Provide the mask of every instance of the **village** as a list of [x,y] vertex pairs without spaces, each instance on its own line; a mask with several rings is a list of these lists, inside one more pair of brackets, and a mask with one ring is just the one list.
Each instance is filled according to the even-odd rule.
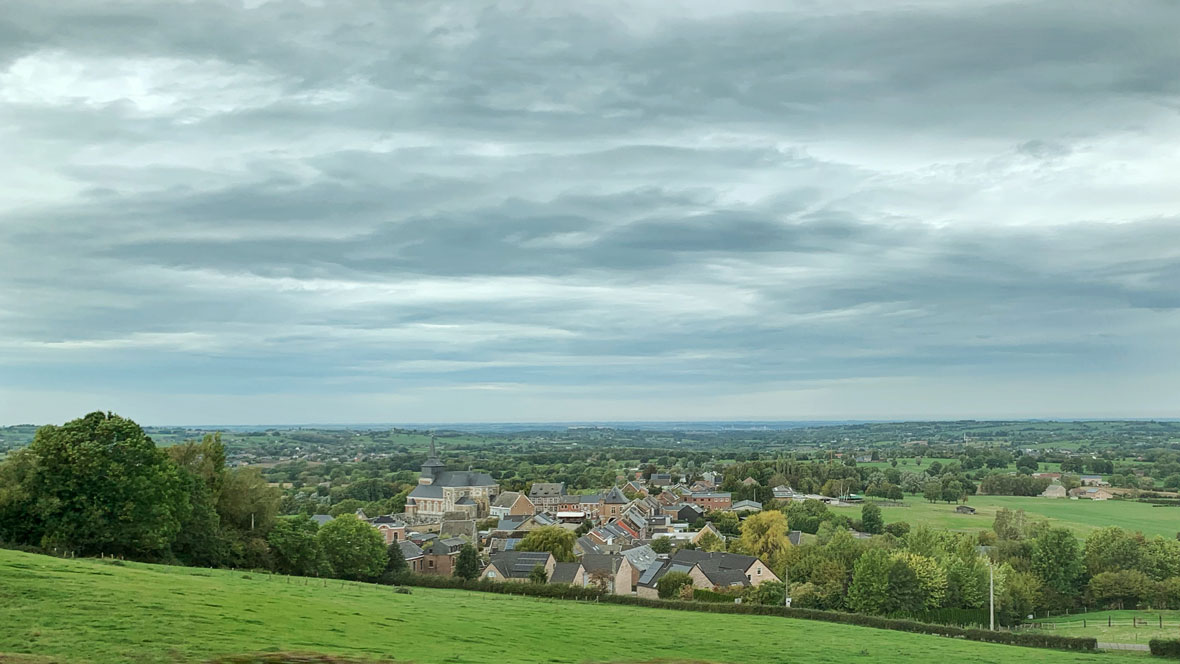
[[[423,464],[418,486],[410,492],[403,514],[371,516],[359,511],[357,516],[379,530],[388,546],[397,543],[412,574],[451,576],[463,546],[473,544],[481,553],[481,579],[494,582],[541,582],[540,569],[545,583],[593,586],[612,594],[656,598],[659,580],[673,571],[689,575],[694,588],[714,591],[755,587],[767,581],[781,581],[766,562],[757,557],[725,552],[726,535],[704,519],[707,513],[728,512],[740,518],[762,511],[762,504],[752,500],[732,501],[732,493],[718,490],[722,474],[709,471],[687,486],[685,476],[654,472],[646,481],[637,471],[636,478],[598,493],[570,494],[563,483],[534,483],[528,492],[501,491],[491,476],[480,472],[444,470],[432,443],[428,458]],[[550,552],[516,550],[529,533],[546,527],[563,529],[574,536],[573,561],[560,561]],[[839,498],[797,493],[785,485],[773,489],[776,502],[812,499],[840,505]],[[803,534],[797,530],[788,532],[791,544],[799,545]],[[312,517],[321,527],[334,517],[321,513]]]

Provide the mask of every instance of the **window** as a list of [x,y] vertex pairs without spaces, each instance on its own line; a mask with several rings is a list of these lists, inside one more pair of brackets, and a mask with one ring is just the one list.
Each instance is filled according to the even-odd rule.
[[487,574],[487,577],[490,578],[495,578],[495,572],[491,570],[489,570]]
[[433,568],[435,567],[435,563],[434,560],[429,560],[428,562],[428,566],[429,568]]
[[757,569],[756,567],[756,573],[757,575],[761,575],[762,573],[762,568],[758,567]]

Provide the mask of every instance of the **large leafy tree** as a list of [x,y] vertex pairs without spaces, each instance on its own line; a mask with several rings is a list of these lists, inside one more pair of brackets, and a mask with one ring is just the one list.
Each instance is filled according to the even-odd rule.
[[781,577],[787,554],[791,546],[788,537],[788,526],[786,516],[780,511],[766,511],[748,517],[742,522],[741,533],[738,543],[740,550],[757,557],[769,566]]
[[136,557],[151,557],[163,554],[176,536],[191,507],[178,469],[134,421],[109,413],[95,412],[60,426],[46,426],[39,429],[29,448],[36,457],[36,469],[28,479],[31,484],[30,494],[36,497],[35,517],[42,532],[42,546],[74,551],[82,554],[113,553]]
[[573,550],[576,538],[573,532],[557,526],[545,526],[529,532],[514,548],[519,551],[541,551],[550,552],[558,562],[573,562],[575,558]]
[[[882,549],[869,549],[856,562],[851,583],[848,589],[846,601],[848,608],[858,613],[881,614],[887,613],[893,604],[890,595],[890,573],[893,563],[888,552]],[[917,581],[916,576],[912,582],[916,589]]]
[[1083,563],[1079,545],[1073,533],[1064,528],[1052,528],[1046,530],[1033,539],[1031,563],[1032,570],[1043,582],[1047,588],[1065,597],[1072,597],[1078,592],[1083,570]]
[[1093,577],[1101,573],[1139,568],[1145,541],[1140,533],[1132,534],[1116,526],[1109,526],[1095,531],[1088,536],[1085,544],[1084,559],[1087,572]]
[[479,576],[480,570],[478,555],[474,546],[470,544],[465,544],[461,547],[457,558],[453,575],[467,580],[472,580]]
[[369,580],[379,577],[385,569],[387,556],[384,538],[377,530],[354,515],[340,515],[327,523],[317,532],[317,539],[328,561],[337,577],[354,580]]
[[863,531],[872,534],[880,534],[884,532],[884,521],[880,507],[875,502],[867,502],[863,504],[861,512],[861,522]]
[[387,561],[385,570],[382,576],[382,582],[388,584],[398,584],[404,582],[406,578],[410,573],[409,566],[399,542],[394,541],[387,548]]
[[331,570],[317,536],[318,528],[316,522],[306,515],[279,518],[267,536],[276,571],[287,574],[305,576],[331,576]]

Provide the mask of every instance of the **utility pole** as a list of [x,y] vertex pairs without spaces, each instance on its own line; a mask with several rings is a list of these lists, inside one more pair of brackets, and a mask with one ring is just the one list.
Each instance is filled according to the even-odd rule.
[[994,566],[989,563],[989,603],[990,625],[990,630],[994,632],[995,626],[995,613],[994,590]]
[[789,596],[789,567],[784,568],[784,606],[789,608],[791,604],[791,600]]

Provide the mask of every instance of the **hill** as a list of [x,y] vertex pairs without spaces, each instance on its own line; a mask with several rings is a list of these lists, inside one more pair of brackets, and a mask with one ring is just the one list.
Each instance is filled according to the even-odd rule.
[[999,664],[1028,662],[1113,662],[1119,655],[1070,653],[971,642],[851,626],[771,617],[674,612],[654,609],[415,588],[412,594],[398,594],[390,587],[332,581],[311,581],[237,572],[91,560],[65,560],[0,549],[0,653],[40,656],[63,662],[190,662],[233,653],[289,651],[316,652],[420,662],[608,662],[683,659],[733,663],[783,661],[804,664],[869,661],[886,663],[948,661],[986,661]]

